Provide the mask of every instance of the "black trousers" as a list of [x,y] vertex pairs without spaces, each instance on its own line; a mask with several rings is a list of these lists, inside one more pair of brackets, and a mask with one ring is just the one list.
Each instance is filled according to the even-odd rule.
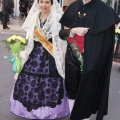
[[0,12],[0,20],[2,23],[2,12]]
[[9,15],[7,14],[3,14],[2,18],[3,22],[3,29],[7,28],[8,27],[7,24],[9,17]]
[[79,60],[77,60],[79,59],[75,57],[70,46],[68,45],[66,56],[65,65],[65,86],[67,93],[67,97],[70,99],[75,99],[77,94],[80,82],[81,76],[80,65],[81,65]]

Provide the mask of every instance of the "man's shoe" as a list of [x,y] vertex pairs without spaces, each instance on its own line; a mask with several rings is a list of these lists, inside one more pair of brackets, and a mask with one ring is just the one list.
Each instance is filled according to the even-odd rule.
[[2,28],[8,30],[11,28],[9,27],[5,27],[7,28]]
[[7,26],[8,30],[9,29],[11,28]]

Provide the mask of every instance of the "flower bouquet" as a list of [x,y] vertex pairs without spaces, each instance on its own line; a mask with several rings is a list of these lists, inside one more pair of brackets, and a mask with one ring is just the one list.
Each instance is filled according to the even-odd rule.
[[84,36],[80,36],[76,35],[74,38],[70,37],[68,38],[68,42],[72,50],[74,55],[77,57],[81,64],[80,66],[81,72],[83,69],[83,58],[81,53],[85,52],[84,51]]
[[116,41],[115,45],[114,54],[114,59],[113,57],[114,62],[120,63],[120,29],[118,27],[115,31],[115,43]]
[[120,34],[120,29],[116,29],[115,32],[115,43],[117,41]]
[[[12,55],[10,61],[13,65],[12,71],[15,73],[20,73],[22,69],[22,62],[20,57],[19,56],[20,51],[24,50],[26,43],[27,45],[28,40],[22,37],[17,35],[13,35],[13,36],[7,39],[8,40],[3,40],[2,43],[3,41],[6,45],[7,49],[11,51]],[[4,56],[4,58],[9,58],[6,56]]]

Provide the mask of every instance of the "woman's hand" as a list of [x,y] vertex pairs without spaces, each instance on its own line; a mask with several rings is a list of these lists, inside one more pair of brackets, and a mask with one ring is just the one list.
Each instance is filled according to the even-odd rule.
[[71,30],[71,34],[74,36],[76,34],[80,36],[84,36],[88,31],[89,28],[81,27],[75,27],[77,28],[72,28]]

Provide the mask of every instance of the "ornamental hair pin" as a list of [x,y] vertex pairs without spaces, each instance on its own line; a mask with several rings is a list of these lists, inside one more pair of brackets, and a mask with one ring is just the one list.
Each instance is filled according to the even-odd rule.
[[86,16],[86,13],[80,14],[82,13],[78,12],[79,17],[82,18]]

